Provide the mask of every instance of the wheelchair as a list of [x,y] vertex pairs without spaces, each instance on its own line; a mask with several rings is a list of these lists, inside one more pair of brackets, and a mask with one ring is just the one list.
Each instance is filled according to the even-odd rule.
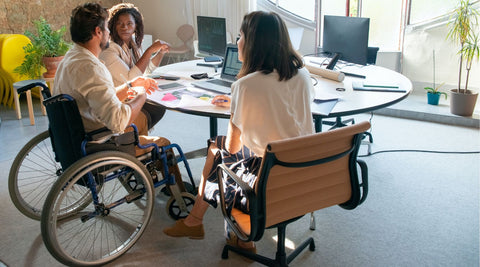
[[[32,218],[40,218],[42,238],[49,252],[60,262],[69,266],[85,266],[102,265],[114,260],[130,249],[141,236],[146,228],[152,214],[154,203],[154,188],[164,185],[170,196],[166,206],[167,214],[174,220],[187,217],[194,204],[196,189],[188,163],[180,147],[176,143],[160,147],[155,144],[140,145],[139,138],[135,125],[131,125],[133,131],[120,135],[113,135],[106,128],[86,133],[75,101],[71,96],[63,94],[51,97],[49,89],[42,83],[33,83],[17,90],[21,93],[40,85],[49,122],[49,130],[32,139],[20,152],[15,159],[9,175],[9,192],[14,203],[21,212]],[[191,183],[183,182],[178,166],[182,162],[188,174]],[[135,147],[152,150],[140,156],[135,156]],[[27,187],[23,188],[24,179],[35,180]]]

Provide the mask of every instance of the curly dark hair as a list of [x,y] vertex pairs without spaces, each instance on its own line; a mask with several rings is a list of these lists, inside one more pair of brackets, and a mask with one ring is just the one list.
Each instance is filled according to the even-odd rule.
[[144,34],[144,30],[143,17],[139,11],[137,7],[130,3],[121,3],[116,5],[109,9],[110,19],[109,17],[108,28],[109,28],[111,37],[113,41],[121,46],[123,43],[115,29],[116,24],[120,15],[125,14],[130,14],[134,18],[136,26],[135,31],[135,42],[137,47],[141,47],[141,44],[143,40]]

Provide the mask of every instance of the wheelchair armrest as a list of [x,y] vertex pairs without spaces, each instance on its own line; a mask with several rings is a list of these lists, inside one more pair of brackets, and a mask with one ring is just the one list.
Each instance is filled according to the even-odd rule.
[[98,129],[85,134],[86,140],[90,143],[103,143],[110,139],[114,134],[108,128],[104,127],[99,129]]
[[36,87],[42,87],[41,93],[45,100],[46,99],[52,97],[49,89],[45,83],[41,82],[33,82],[29,84],[17,89],[17,93],[20,94],[29,90]]
[[233,179],[237,185],[241,188],[243,193],[247,197],[250,209],[256,205],[255,193],[253,188],[252,188],[246,183],[224,164],[220,164],[217,168],[217,172],[218,178],[217,180],[219,188],[220,202],[222,212],[225,219],[239,239],[245,242],[252,241],[256,234],[256,226],[252,225],[250,220],[250,228],[251,230],[249,234],[245,233],[238,225],[235,220],[231,215],[231,208],[228,212],[226,206],[225,199],[223,181],[226,177],[223,176],[223,171],[228,175],[226,176]]

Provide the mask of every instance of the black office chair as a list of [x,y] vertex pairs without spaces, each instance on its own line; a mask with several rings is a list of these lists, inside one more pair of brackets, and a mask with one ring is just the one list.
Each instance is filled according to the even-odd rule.
[[379,51],[379,47],[368,47],[367,56],[367,64],[371,64],[374,65],[376,64],[377,52]]

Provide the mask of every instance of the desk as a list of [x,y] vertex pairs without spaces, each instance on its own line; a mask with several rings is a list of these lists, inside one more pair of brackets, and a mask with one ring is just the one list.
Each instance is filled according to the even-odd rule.
[[[335,94],[341,97],[331,112],[328,115],[317,113],[318,106],[314,103],[312,106],[312,111],[315,121],[315,128],[317,132],[321,131],[321,122],[323,118],[329,118],[343,116],[353,115],[380,109],[392,105],[401,101],[408,96],[412,89],[412,83],[408,78],[397,72],[378,66],[373,65],[363,66],[352,65],[344,67],[340,71],[358,74],[366,76],[366,80],[373,80],[384,81],[398,84],[400,88],[407,92],[388,92],[356,91],[352,89],[352,81],[361,81],[365,79],[346,76],[343,82],[339,82],[322,78],[317,78],[318,83],[315,87],[316,93],[322,93]],[[321,61],[312,57],[306,57],[305,62],[315,61],[316,62]],[[343,92],[336,91],[336,88],[346,88]]]
[[[407,92],[382,92],[360,91],[354,91],[352,87],[352,81],[361,79],[348,76],[341,82],[326,79],[316,76],[318,82],[315,86],[316,95],[324,93],[337,95],[341,98],[329,114],[322,114],[320,111],[320,104],[312,103],[312,114],[315,121],[315,128],[317,132],[321,131],[321,127],[322,119],[332,117],[352,115],[371,111],[389,106],[402,100],[408,96],[412,89],[412,84],[408,78],[394,71],[378,66],[371,65],[369,66],[345,66],[342,71],[364,75],[368,79],[394,82]],[[194,60],[158,67],[153,74],[165,74],[178,76],[182,78],[181,81],[188,86],[194,80],[189,76],[192,74],[206,72],[209,76],[220,75],[220,73],[215,73],[213,69],[209,67],[196,66],[196,63],[203,62],[203,60]],[[214,106],[208,107],[169,107],[164,105],[160,100],[156,102],[168,109],[194,115],[210,117],[210,137],[217,136],[217,118],[230,118],[229,108],[222,108]],[[336,88],[346,88],[343,92],[336,91]],[[316,58],[306,57],[305,61],[315,60]],[[161,83],[166,83],[162,79]]]

